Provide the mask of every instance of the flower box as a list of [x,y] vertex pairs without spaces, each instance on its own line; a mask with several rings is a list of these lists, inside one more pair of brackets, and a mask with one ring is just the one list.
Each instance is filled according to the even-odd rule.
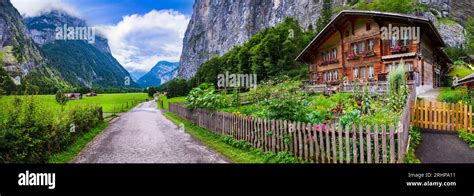
[[338,63],[340,62],[336,59],[333,59],[329,61],[329,64],[333,64]]
[[393,46],[395,47],[391,47],[390,49],[392,53],[398,53],[402,51],[400,50],[402,50],[400,46]]
[[329,60],[325,60],[320,63],[321,66],[331,64],[339,63],[340,62],[336,59],[333,59]]
[[407,52],[408,50],[408,46],[394,46],[396,47],[391,47],[390,49],[392,53],[396,53]]
[[365,51],[361,54],[365,57],[370,57],[375,56],[375,52],[373,51]]
[[350,53],[349,55],[348,53],[347,60],[355,60],[359,59],[359,56],[355,55],[357,54]]

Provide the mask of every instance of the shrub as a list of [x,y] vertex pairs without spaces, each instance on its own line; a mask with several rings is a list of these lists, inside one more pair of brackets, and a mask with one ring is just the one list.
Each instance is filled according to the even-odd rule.
[[232,101],[231,105],[234,107],[236,107],[240,106],[240,94],[238,89],[236,88],[234,88],[233,91],[232,97]]
[[207,84],[208,83],[203,83],[197,87],[192,90],[186,98],[187,103],[187,107],[190,109],[199,109],[197,108],[205,109],[209,109],[213,110],[217,109],[222,108],[225,106],[225,99],[222,95],[217,93],[213,85]]
[[43,163],[47,161],[50,154],[62,151],[74,141],[77,137],[98,124],[99,120],[98,112],[96,107],[88,106],[76,107],[66,111],[57,111],[48,106],[37,101],[31,96],[20,98],[15,98],[10,106],[4,106],[5,114],[0,122],[0,154],[0,163]]
[[339,123],[344,127],[347,125],[354,124],[352,123],[358,122],[361,116],[361,112],[358,110],[356,109],[352,111],[348,113],[347,113],[343,116],[340,119]]
[[292,93],[284,93],[281,98],[275,98],[268,101],[269,118],[274,119],[285,119],[295,121],[305,121],[306,117],[306,111],[304,101],[298,96]]
[[388,91],[388,101],[387,105],[394,111],[400,111],[404,109],[406,101],[408,94],[407,80],[403,60],[402,60],[398,66],[399,67],[395,70],[390,72],[388,78],[389,87]]
[[67,101],[68,103],[68,98],[65,96],[63,91],[57,91],[56,95],[55,96],[56,102],[62,106],[66,105]]
[[417,158],[416,157],[415,152],[419,144],[421,143],[422,139],[421,128],[417,127],[412,127],[411,131],[410,132],[410,146],[408,151],[406,155],[406,159],[405,162],[408,163],[421,163],[421,161]]
[[448,88],[443,88],[441,91],[439,96],[438,97],[438,101],[452,103],[457,103],[462,102],[466,104],[468,104],[471,102],[471,98],[467,89],[468,88],[463,87],[459,87],[454,89]]
[[468,144],[470,148],[474,148],[474,133],[468,133],[466,129],[463,129],[459,130],[459,137],[463,140]]

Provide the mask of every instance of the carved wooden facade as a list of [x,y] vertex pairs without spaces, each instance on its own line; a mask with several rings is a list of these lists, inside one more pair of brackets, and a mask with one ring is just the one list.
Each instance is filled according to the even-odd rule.
[[[388,73],[398,65],[402,59],[409,74],[410,80],[419,79],[419,87],[424,85],[434,87],[439,86],[443,70],[451,62],[447,56],[441,49],[445,45],[438,32],[431,22],[425,19],[405,15],[368,11],[343,11],[326,26],[296,59],[309,64],[309,78],[312,83],[341,83],[345,77],[350,81],[356,80],[377,81],[386,81]],[[381,28],[390,26],[395,27],[420,27],[420,40],[408,39],[386,39],[382,35]]]

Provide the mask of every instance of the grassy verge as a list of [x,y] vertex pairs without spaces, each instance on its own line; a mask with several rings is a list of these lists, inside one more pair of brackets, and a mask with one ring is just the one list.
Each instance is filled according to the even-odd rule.
[[[159,98],[159,99],[163,101],[164,109],[168,109],[169,107],[169,103],[184,103],[186,102],[185,97],[180,97],[168,98],[164,95],[160,95]],[[162,109],[161,107],[160,109]]]
[[465,130],[466,129],[462,129],[460,130],[459,131],[459,137],[463,140],[468,144],[470,148],[474,148],[474,133],[470,133]]
[[421,160],[420,160],[416,157],[415,152],[418,146],[421,142],[422,138],[421,129],[418,127],[413,127],[410,132],[410,146],[408,152],[407,151],[405,162],[408,163],[421,163]]
[[65,151],[55,154],[54,154],[50,157],[48,162],[51,163],[67,163],[73,159],[82,149],[109,125],[107,122],[101,122],[98,126],[82,135],[70,146]]
[[463,65],[457,65],[459,66],[455,66],[453,70],[449,73],[449,75],[451,78],[457,75],[458,77],[459,75],[459,79],[461,79],[473,73],[474,73],[474,70],[472,70],[468,67]]
[[163,113],[168,119],[177,124],[184,123],[185,131],[191,135],[196,139],[200,141],[223,155],[232,161],[236,163],[296,163],[301,162],[295,159],[288,153],[280,153],[276,154],[268,152],[263,152],[250,146],[247,142],[234,140],[228,136],[221,136],[213,133],[207,130],[197,126],[190,122],[170,112]]

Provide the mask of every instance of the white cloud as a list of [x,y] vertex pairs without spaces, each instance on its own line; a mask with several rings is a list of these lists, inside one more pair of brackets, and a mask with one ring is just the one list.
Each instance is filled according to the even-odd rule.
[[98,33],[103,35],[109,40],[109,44],[114,57],[128,70],[132,72],[136,70],[147,71],[151,69],[158,61],[164,60],[178,62],[180,57],[182,46],[182,41],[189,21],[188,17],[179,12],[171,10],[153,10],[143,15],[137,15],[137,14],[125,16],[118,24],[111,26],[97,26]]
[[40,15],[45,12],[49,12],[53,10],[60,10],[65,12],[73,16],[80,17],[80,14],[75,7],[69,4],[68,4],[61,0],[11,0],[11,2],[14,6],[21,14],[26,16],[28,17],[32,17]]

